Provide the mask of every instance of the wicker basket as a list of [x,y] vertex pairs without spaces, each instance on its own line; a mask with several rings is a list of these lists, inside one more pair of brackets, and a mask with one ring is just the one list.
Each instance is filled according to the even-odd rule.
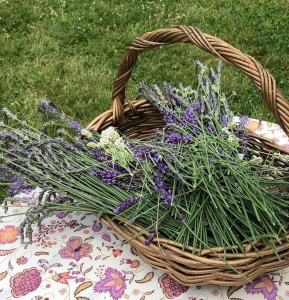
[[[288,136],[289,130],[289,105],[285,98],[276,86],[273,76],[253,58],[245,54],[223,41],[210,35],[203,33],[198,28],[183,26],[170,29],[162,29],[146,33],[140,38],[136,38],[128,49],[119,67],[113,89],[113,104],[112,109],[103,113],[90,123],[87,127],[100,131],[112,125],[118,128],[120,132],[132,138],[144,140],[164,125],[161,113],[146,100],[130,101],[125,94],[125,88],[140,53],[158,46],[179,43],[193,43],[203,50],[213,54],[223,61],[239,69],[249,77],[257,88],[262,91],[264,99],[267,105],[274,114],[279,124]],[[289,231],[287,231],[285,240],[281,239],[282,244],[275,242],[281,260],[279,260],[271,248],[266,246],[259,240],[255,245],[259,253],[249,244],[244,245],[246,254],[235,254],[221,247],[212,248],[218,255],[208,249],[197,250],[193,256],[191,247],[182,252],[182,245],[160,238],[153,239],[149,246],[143,245],[149,233],[145,233],[132,240],[133,236],[145,230],[134,225],[124,226],[121,219],[112,219],[107,215],[103,215],[100,220],[129,242],[136,252],[146,263],[155,268],[167,272],[177,281],[185,285],[201,285],[212,284],[230,286],[240,286],[248,281],[234,271],[218,257],[226,257],[227,262],[245,276],[252,280],[260,276],[289,266],[289,243],[285,242],[289,240]],[[250,146],[254,151],[270,152],[275,151],[289,155],[288,151],[279,146],[271,140],[257,135],[248,130],[251,137]],[[285,166],[281,161],[276,161],[275,165]]]

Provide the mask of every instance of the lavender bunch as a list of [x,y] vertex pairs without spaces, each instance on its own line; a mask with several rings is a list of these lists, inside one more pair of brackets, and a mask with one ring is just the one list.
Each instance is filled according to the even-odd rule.
[[54,121],[60,121],[62,126],[65,124],[72,129],[78,134],[81,134],[81,131],[85,129],[76,121],[72,119],[67,118],[64,113],[60,113],[57,108],[55,104],[50,100],[45,100],[47,99],[42,98],[38,104],[37,107],[37,111],[43,115],[53,117],[54,120],[51,120],[43,124],[43,130],[46,134],[48,126],[49,127],[58,124]]
[[[248,120],[248,116],[241,116],[238,122],[234,121],[233,112],[229,109],[227,96],[221,91],[220,79],[221,75],[221,64],[218,65],[217,72],[207,68],[197,61],[196,67],[201,69],[198,78],[198,88],[194,91],[191,86],[184,88],[181,84],[177,89],[165,82],[162,90],[155,84],[152,89],[143,82],[139,90],[138,98],[143,97],[159,109],[166,124],[165,128],[146,142],[133,142],[134,156],[140,161],[144,161],[154,167],[144,177],[153,178],[155,193],[155,198],[159,199],[158,216],[171,215],[175,218],[165,218],[161,221],[153,216],[160,234],[166,233],[166,237],[183,244],[184,248],[189,245],[200,248],[221,245],[225,247],[230,247],[237,244],[242,252],[242,243],[256,241],[256,236],[261,237],[266,245],[275,246],[270,242],[271,238],[278,238],[279,232],[285,232],[287,228],[288,206],[288,196],[283,191],[288,184],[283,177],[288,175],[287,169],[278,170],[272,166],[273,160],[264,154],[265,159],[255,157],[253,153],[248,149],[249,137],[245,130]],[[278,179],[270,176],[272,169],[275,174],[283,175]],[[277,192],[267,188],[269,186],[277,188]],[[148,186],[148,182],[143,183]]]
[[[39,225],[45,218],[55,214],[66,213],[70,211],[81,210],[106,213],[112,213],[118,204],[126,199],[133,199],[140,196],[140,181],[131,169],[127,170],[113,162],[111,157],[105,155],[103,150],[94,148],[98,141],[99,135],[83,129],[76,121],[71,122],[75,128],[82,129],[75,132],[83,134],[88,138],[84,142],[77,136],[69,136],[69,141],[64,137],[69,134],[63,129],[58,130],[59,137],[50,137],[25,123],[23,127],[18,128],[9,124],[10,120],[21,122],[18,118],[7,109],[3,109],[8,119],[6,123],[1,122],[0,141],[0,146],[2,153],[2,158],[0,166],[0,184],[9,187],[9,196],[3,203],[8,208],[8,200],[13,206],[13,196],[19,193],[29,191],[39,186],[50,195],[59,195],[59,197],[51,197],[45,200],[41,197],[32,212],[28,214],[21,225],[21,233],[22,239],[27,236],[31,243],[32,231],[32,226],[35,220],[39,220]],[[39,108],[42,113],[49,112],[54,118],[66,121],[65,116],[59,113],[51,102],[41,101]],[[66,198],[65,203],[60,199]]]
[[[33,223],[37,218],[41,221],[52,214],[64,214],[70,211],[80,210],[111,214],[145,229],[150,234],[145,244],[149,245],[157,237],[164,237],[183,244],[184,249],[190,245],[200,249],[218,246],[229,247],[233,253],[244,252],[243,243],[251,243],[260,237],[266,246],[275,247],[271,240],[283,234],[287,230],[288,210],[288,195],[283,192],[287,186],[288,171],[285,167],[277,169],[272,166],[274,159],[263,154],[263,158],[256,158],[248,147],[249,137],[245,130],[248,120],[248,116],[242,116],[238,122],[234,122],[234,116],[229,108],[226,96],[221,90],[221,63],[217,68],[217,73],[198,62],[196,67],[200,69],[197,88],[179,86],[174,87],[165,82],[162,90],[157,86],[150,88],[143,83],[140,87],[138,97],[144,97],[159,109],[166,124],[164,128],[146,141],[134,141],[122,135],[113,127],[109,127],[100,134],[84,129],[75,121],[58,112],[56,107],[51,101],[41,100],[37,111],[54,118],[44,126],[63,125],[63,129],[58,130],[59,136],[53,138],[30,127],[22,121],[20,128],[9,127],[9,119],[20,122],[15,115],[5,111],[6,120],[0,133],[0,148],[3,153],[0,168],[0,181],[4,184],[10,184],[10,194],[39,186],[52,197],[42,198],[34,211],[29,213],[21,227],[22,234],[30,238]],[[74,128],[76,134],[81,134],[86,138],[82,140],[70,133],[68,128]]]

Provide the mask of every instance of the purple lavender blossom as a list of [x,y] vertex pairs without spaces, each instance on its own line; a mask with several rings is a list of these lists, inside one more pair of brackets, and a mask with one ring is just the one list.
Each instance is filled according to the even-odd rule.
[[102,149],[94,148],[92,151],[93,154],[97,161],[98,160],[100,162],[104,162],[108,160],[109,160],[109,158],[106,154],[105,156],[105,151]]
[[195,103],[195,105],[192,105],[187,108],[184,112],[182,119],[182,121],[188,122],[194,124],[194,125],[198,125],[198,120],[197,115],[198,117],[198,112],[196,108],[194,108],[198,105],[199,107],[200,105],[199,103]]
[[114,213],[118,213],[122,211],[141,200],[142,200],[142,198],[140,195],[139,197],[133,196],[133,198],[132,199],[128,199],[122,202],[114,209]]
[[118,175],[117,171],[108,169],[104,169],[106,170],[102,170],[92,171],[91,174],[94,175],[99,178],[104,182],[105,182],[109,185],[112,185],[116,183],[116,178]]
[[151,231],[151,235],[149,235],[147,239],[144,243],[145,246],[149,246],[150,243],[153,239],[156,234],[156,230],[152,230],[154,231]]
[[240,119],[240,125],[242,128],[246,128],[247,124],[249,121],[249,117],[245,115],[243,116],[241,116]]
[[24,191],[26,187],[24,182],[21,180],[16,180],[12,186],[11,184],[9,191],[11,195],[15,195],[20,193]]
[[3,109],[2,107],[2,112],[4,116],[5,119],[6,117],[6,120],[9,119],[15,120],[17,118],[16,115],[11,112],[8,108],[4,107]]
[[171,206],[171,205],[175,204],[177,194],[176,196],[175,194],[173,198],[172,199],[173,194],[172,196],[172,190],[167,190],[169,191],[165,191],[161,193],[160,197],[164,200],[164,204]]
[[154,186],[156,190],[163,192],[165,192],[165,185],[164,181],[159,173],[156,173],[154,177],[155,185],[156,186]]
[[184,214],[180,213],[180,217],[179,222],[184,223],[186,218]]
[[222,61],[223,60],[219,60],[217,68],[218,76],[220,79],[221,75]]
[[142,146],[137,148],[133,151],[133,153],[134,157],[140,160],[148,160],[149,158],[148,154],[150,153],[152,149],[151,147]]
[[37,111],[44,115],[49,114],[56,118],[57,119],[65,118],[64,114],[59,113],[56,106],[52,101],[41,98],[37,106]]
[[182,136],[179,134],[173,133],[169,135],[165,141],[167,143],[178,144],[179,141],[182,141]]
[[65,117],[65,114],[61,113],[59,113],[56,106],[51,100],[47,100],[43,98],[42,98],[38,104],[37,107],[37,111],[44,115],[46,115],[48,114],[55,118],[55,119],[60,120],[63,122],[69,122],[70,127],[79,135],[84,128],[75,120]]
[[164,174],[169,174],[171,170],[170,169],[168,165],[164,162],[162,161],[158,161],[157,164],[158,171]]
[[224,128],[225,127],[228,125],[229,121],[228,116],[224,115],[221,117],[221,124]]
[[81,134],[81,131],[85,128],[79,124],[76,120],[70,119],[69,122],[70,122],[70,126],[76,133]]
[[198,70],[199,66],[201,70],[204,66],[201,62],[202,61],[198,60],[196,61],[195,70],[195,75],[197,75]]

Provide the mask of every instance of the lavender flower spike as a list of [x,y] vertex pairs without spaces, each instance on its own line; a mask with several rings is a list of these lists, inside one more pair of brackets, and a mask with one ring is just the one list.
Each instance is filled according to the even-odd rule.
[[145,246],[149,246],[150,243],[153,239],[156,234],[156,230],[152,230],[154,231],[151,231],[151,235],[148,236],[148,238],[144,243]]
[[122,211],[129,207],[134,203],[136,203],[143,198],[141,196],[137,197],[135,195],[132,199],[128,199],[119,204],[114,210],[114,213],[117,213]]
[[17,119],[16,115],[11,112],[8,108],[4,107],[3,109],[2,107],[2,112],[4,116],[4,118],[12,119],[13,120]]

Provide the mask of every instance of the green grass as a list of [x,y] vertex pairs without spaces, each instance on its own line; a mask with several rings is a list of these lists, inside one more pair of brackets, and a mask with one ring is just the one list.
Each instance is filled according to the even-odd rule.
[[[119,63],[131,41],[147,32],[162,28],[169,28],[180,24],[194,26],[209,34],[219,37],[244,52],[256,58],[275,77],[278,87],[289,98],[289,41],[288,37],[289,27],[289,1],[213,0],[175,1],[155,1],[133,0],[129,1],[57,0],[16,0],[6,1],[0,0],[0,105],[9,107],[22,118],[27,119],[32,125],[39,126],[41,119],[35,111],[35,107],[40,98],[44,97],[52,100],[62,110],[85,125],[99,114],[110,108],[112,86]],[[128,95],[131,100],[135,97],[140,81],[144,80],[150,84],[161,84],[165,80],[173,84],[183,83],[190,84],[194,81],[194,63],[197,58],[211,66],[215,66],[217,62],[215,58],[191,45],[178,44],[147,51],[142,54],[129,83]],[[271,121],[276,120],[263,104],[262,95],[245,75],[229,66],[223,68],[223,87],[225,91],[237,90],[238,96],[230,106],[236,112]]]

